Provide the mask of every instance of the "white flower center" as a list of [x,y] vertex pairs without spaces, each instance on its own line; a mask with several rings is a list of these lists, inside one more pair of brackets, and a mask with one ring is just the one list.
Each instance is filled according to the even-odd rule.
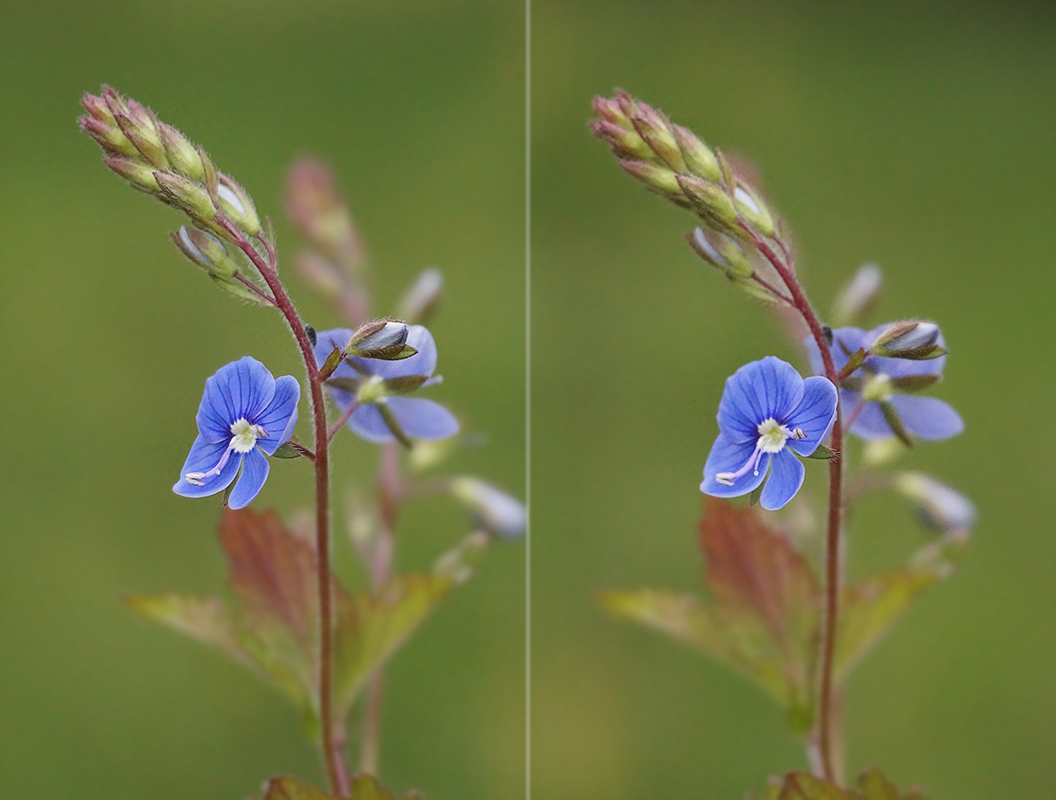
[[785,447],[786,440],[794,436],[793,432],[770,417],[758,425],[759,438],[757,444],[758,449],[766,453],[778,453]]
[[244,454],[254,449],[257,439],[267,437],[267,433],[261,426],[249,423],[245,418],[241,418],[230,425],[230,429],[233,437],[231,441],[231,449],[235,452]]
[[763,453],[775,454],[784,449],[786,442],[789,438],[798,440],[806,438],[805,432],[799,428],[789,429],[772,418],[768,418],[757,426],[759,437],[755,448],[748,460],[738,471],[718,473],[715,477],[716,482],[731,487],[737,479],[751,472],[758,476]]

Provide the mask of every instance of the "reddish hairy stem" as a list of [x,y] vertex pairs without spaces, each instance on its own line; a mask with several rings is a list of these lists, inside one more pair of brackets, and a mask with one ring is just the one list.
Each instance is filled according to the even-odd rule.
[[320,377],[312,347],[303,324],[277,276],[277,266],[273,250],[268,242],[264,242],[271,263],[266,262],[253,246],[232,223],[221,215],[215,220],[234,237],[239,247],[255,266],[274,296],[274,302],[291,328],[307,370],[312,404],[315,445],[317,582],[319,589],[320,622],[319,685],[319,708],[323,755],[332,792],[340,797],[348,797],[350,790],[350,781],[343,751],[343,736],[334,717],[332,666],[334,657],[333,592],[330,564],[328,427]]
[[[834,783],[838,780],[833,757],[833,732],[835,705],[833,678],[840,589],[840,534],[842,507],[842,458],[829,460],[830,479],[828,521],[824,568],[824,611],[822,636],[820,646],[820,671],[819,706],[816,725],[822,777]],[[821,324],[799,285],[790,263],[786,264],[761,236],[742,220],[738,222],[753,238],[757,248],[773,266],[787,287],[794,305],[807,324],[821,356],[826,377],[837,386],[840,380]],[[837,452],[842,452],[843,425],[840,416],[839,398],[837,393],[837,418],[831,434],[831,448]],[[789,248],[780,242],[783,252],[791,256]]]

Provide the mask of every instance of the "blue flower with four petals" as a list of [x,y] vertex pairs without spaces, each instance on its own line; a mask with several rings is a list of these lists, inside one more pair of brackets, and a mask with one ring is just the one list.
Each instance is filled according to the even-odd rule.
[[[896,435],[885,415],[881,403],[887,403],[897,416],[905,432],[925,440],[942,440],[959,434],[965,429],[960,415],[946,402],[934,397],[899,393],[899,384],[940,379],[947,356],[926,360],[912,360],[869,355],[856,372],[841,383],[840,391],[844,417],[850,422],[849,432],[861,440],[885,439]],[[884,324],[868,332],[856,327],[842,327],[833,331],[832,359],[838,372],[859,349],[868,349],[872,343],[890,324]],[[812,367],[817,374],[824,371],[818,348],[812,338],[806,344]],[[944,347],[945,343],[940,334],[937,343]]]
[[804,380],[790,364],[772,356],[744,365],[727,379],[717,416],[720,432],[706,460],[701,492],[718,497],[734,497],[747,494],[757,489],[771,473],[760,495],[760,503],[766,510],[778,510],[793,498],[804,482],[805,468],[796,456],[810,456],[831,432],[837,413],[837,389],[825,377],[810,377]]
[[241,475],[229,499],[229,506],[235,510],[246,506],[258,495],[271,470],[267,458],[292,436],[296,424],[300,387],[295,377],[285,376],[276,380],[262,363],[248,356],[223,367],[207,381],[196,419],[199,432],[181,471],[181,477],[172,490],[187,497],[202,497],[215,494],[227,488],[241,471]]
[[[459,422],[447,409],[432,400],[414,397],[388,396],[373,402],[364,402],[352,412],[347,424],[361,438],[374,443],[392,441],[396,438],[377,406],[385,404],[404,433],[410,438],[427,439],[444,439],[459,431]],[[406,344],[419,351],[409,358],[393,361],[356,357],[346,358],[330,376],[339,379],[354,379],[362,384],[412,376],[423,376],[427,378],[422,387],[439,383],[439,376],[434,377],[438,356],[435,342],[430,332],[421,325],[408,325]],[[346,328],[318,332],[314,353],[318,364],[322,366],[335,347],[343,351],[354,333]],[[336,406],[346,413],[356,399],[352,393],[332,386],[327,387]]]

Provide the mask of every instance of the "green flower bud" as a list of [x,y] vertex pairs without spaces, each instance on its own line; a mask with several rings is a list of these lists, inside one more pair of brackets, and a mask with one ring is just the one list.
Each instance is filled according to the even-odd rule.
[[714,154],[701,139],[684,127],[674,125],[674,134],[687,166],[691,172],[708,181],[718,183],[722,177],[718,162]]
[[170,203],[183,210],[194,218],[208,222],[216,218],[217,211],[210,197],[200,185],[189,179],[171,172],[157,171],[155,177],[164,196]]
[[100,120],[93,117],[83,117],[78,119],[78,124],[81,131],[95,140],[106,152],[140,161],[142,157],[139,152],[115,124],[111,126]]
[[742,185],[737,185],[734,190],[734,201],[739,212],[757,232],[764,236],[772,236],[775,230],[773,220],[764,203],[746,187]]
[[177,130],[166,124],[160,123],[160,135],[167,156],[173,170],[200,183],[205,181],[205,172],[201,158],[195,146]]
[[154,168],[139,161],[117,156],[112,156],[104,159],[105,164],[131,184],[135,188],[145,192],[155,194],[161,191],[155,176]]
[[712,231],[710,232],[698,227],[688,239],[692,247],[705,261],[719,269],[732,278],[750,279],[754,274],[754,267],[747,255],[738,243],[724,234]]
[[211,234],[197,229],[181,226],[179,231],[170,235],[178,248],[192,261],[213,276],[225,279],[233,278],[238,272],[238,266],[230,257],[227,250],[219,240]]
[[667,168],[645,161],[621,160],[620,165],[623,169],[646,185],[650,189],[659,193],[672,200],[684,202],[678,178],[675,172]]
[[728,194],[717,185],[691,175],[678,175],[677,182],[684,195],[690,200],[690,207],[712,228],[731,229],[735,227],[738,216],[738,211]]
[[892,324],[875,339],[870,348],[872,353],[878,356],[916,360],[926,360],[946,355],[948,351],[939,343],[941,332],[939,326],[931,322],[916,320],[909,320]]
[[248,236],[256,236],[261,230],[260,221],[250,197],[238,184],[222,173],[216,173],[219,180],[218,193],[221,207],[227,217],[242,231]]

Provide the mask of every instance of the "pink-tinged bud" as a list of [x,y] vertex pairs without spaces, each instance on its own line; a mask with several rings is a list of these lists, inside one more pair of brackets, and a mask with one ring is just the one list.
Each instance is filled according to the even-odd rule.
[[608,122],[629,130],[632,127],[630,122],[621,110],[619,105],[616,101],[596,96],[593,101],[593,107],[598,116]]
[[82,132],[94,139],[106,152],[138,160],[143,159],[135,147],[116,126],[111,127],[104,122],[93,117],[80,117],[77,122]]
[[129,114],[115,114],[115,121],[128,140],[134,145],[144,159],[157,168],[165,169],[170,166],[159,135],[152,122],[148,125],[140,125]]
[[133,187],[142,191],[154,194],[159,192],[160,188],[155,176],[154,168],[139,161],[117,156],[112,156],[104,159],[107,166],[130,183]]
[[201,157],[193,144],[177,130],[166,124],[160,122],[159,127],[160,137],[168,160],[173,170],[196,181],[205,182],[205,172]]
[[432,315],[441,297],[443,286],[443,278],[442,273],[437,267],[429,267],[422,272],[408,291],[401,302],[398,316],[411,324],[424,324]]
[[630,94],[621,89],[617,89],[615,95],[615,102],[621,114],[629,120],[633,120],[638,114],[638,108],[636,102]]
[[257,235],[262,228],[254,206],[248,194],[235,182],[227,176],[221,173],[216,173],[219,180],[218,192],[221,208],[226,216],[242,231],[248,236],[252,237]]
[[102,98],[111,114],[115,118],[120,115],[127,115],[129,109],[127,104],[123,97],[112,87],[108,86],[104,86],[102,90]]
[[882,287],[882,271],[876,264],[867,264],[860,267],[848,283],[840,290],[834,303],[832,321],[835,326],[855,325],[865,316],[875,303]]
[[656,156],[645,141],[633,130],[628,130],[620,126],[605,120],[595,120],[590,123],[591,132],[597,137],[610,144],[615,155],[620,158],[635,160],[656,161]]
[[82,105],[85,109],[93,118],[109,125],[115,125],[114,118],[102,97],[92,95],[85,92],[82,98]]

